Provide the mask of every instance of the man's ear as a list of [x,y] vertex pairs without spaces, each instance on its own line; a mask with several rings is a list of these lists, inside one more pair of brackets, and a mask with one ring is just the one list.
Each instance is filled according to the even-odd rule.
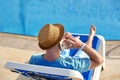
[[40,43],[38,41],[38,45],[40,49]]
[[61,51],[62,49],[61,44],[59,42],[58,46],[60,49]]

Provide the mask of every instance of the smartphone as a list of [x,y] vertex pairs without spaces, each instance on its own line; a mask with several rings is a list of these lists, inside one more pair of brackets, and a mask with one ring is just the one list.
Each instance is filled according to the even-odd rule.
[[68,47],[68,45],[63,41],[66,39],[62,39],[60,42],[60,46],[61,50],[67,49]]
[[[69,45],[64,42],[65,39],[62,39],[60,42],[60,46],[61,50],[68,49],[72,47],[74,45],[71,44]],[[80,39],[80,36],[79,36],[74,37]]]

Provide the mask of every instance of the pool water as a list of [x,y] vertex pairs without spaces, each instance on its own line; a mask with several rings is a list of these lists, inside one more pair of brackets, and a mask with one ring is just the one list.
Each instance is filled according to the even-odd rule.
[[54,24],[55,23],[60,23],[64,25],[66,33],[67,32],[80,33],[84,34],[82,33],[88,34],[89,32],[90,25],[93,24],[97,27],[97,33],[95,34],[99,34],[105,37],[106,40],[120,40],[120,5],[120,1],[118,0],[76,0],[77,1],[71,0],[29,0],[11,0],[9,3],[8,0],[0,0],[0,32],[4,32],[11,33],[27,35],[33,36],[37,36],[38,34],[39,29],[44,25],[48,23]]

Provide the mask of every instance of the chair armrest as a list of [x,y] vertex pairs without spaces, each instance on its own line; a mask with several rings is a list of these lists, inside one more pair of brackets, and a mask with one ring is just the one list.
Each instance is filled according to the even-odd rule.
[[43,77],[48,78],[61,79],[62,80],[67,79],[71,79],[72,77],[72,80],[76,79],[79,80],[83,80],[83,76],[77,71],[68,69],[58,68],[53,67],[41,66],[29,64],[25,64],[14,62],[7,62],[5,66],[7,69],[14,71],[28,77],[31,77],[31,75],[35,75],[45,78]]

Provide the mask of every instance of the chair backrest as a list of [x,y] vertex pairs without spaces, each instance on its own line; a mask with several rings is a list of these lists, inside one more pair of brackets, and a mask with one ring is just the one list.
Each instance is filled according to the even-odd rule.
[[[93,48],[98,51],[98,50],[100,43],[100,39],[96,36],[94,36],[92,43],[92,48]],[[75,37],[80,36],[80,40],[84,42],[86,42],[88,39],[88,34],[83,34],[73,33],[71,34]],[[89,71],[82,73],[82,74],[84,78],[84,80],[91,80],[93,72],[93,70],[89,70]],[[74,56],[75,54],[78,50],[79,49],[71,49],[70,52],[69,56],[70,54],[70,56]]]

